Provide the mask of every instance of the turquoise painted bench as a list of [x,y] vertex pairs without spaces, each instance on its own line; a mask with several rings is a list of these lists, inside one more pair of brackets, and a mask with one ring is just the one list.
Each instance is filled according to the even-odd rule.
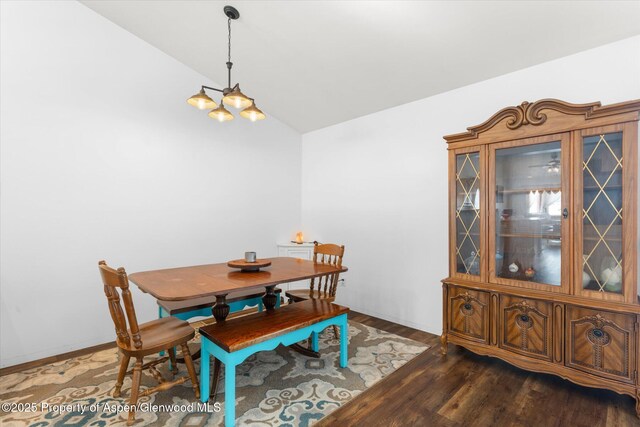
[[236,366],[242,363],[248,356],[261,351],[273,350],[279,345],[291,345],[311,337],[313,350],[318,351],[319,342],[318,334],[328,327],[336,324],[340,329],[340,367],[347,367],[347,344],[348,340],[347,319],[348,308],[320,300],[309,300],[284,306],[277,310],[269,310],[205,326],[199,329],[201,336],[201,377],[200,386],[202,402],[208,402],[210,391],[210,357],[213,356],[225,365],[225,427],[232,427],[235,423],[235,374]]

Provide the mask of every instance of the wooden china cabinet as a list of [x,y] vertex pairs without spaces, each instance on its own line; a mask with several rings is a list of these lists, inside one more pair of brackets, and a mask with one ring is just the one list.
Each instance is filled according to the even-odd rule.
[[640,293],[638,286],[638,186],[638,120],[640,116],[640,99],[602,107],[600,103],[572,104],[550,98],[503,109],[481,124],[459,134],[445,136],[449,152],[449,218],[450,250],[449,277],[443,280],[443,317],[442,352],[446,354],[448,343],[454,343],[479,354],[497,357],[524,369],[555,374],[581,385],[608,389],[636,398],[636,412],[640,418]]

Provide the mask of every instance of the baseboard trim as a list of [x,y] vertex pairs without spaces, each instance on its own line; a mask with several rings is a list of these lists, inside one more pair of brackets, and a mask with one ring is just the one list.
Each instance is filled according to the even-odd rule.
[[116,346],[115,341],[111,341],[111,342],[100,344],[85,348],[72,351],[27,362],[2,368],[0,368],[0,377],[19,372],[24,370],[31,369],[58,362],[75,357],[83,356],[87,354],[112,348]]
[[[359,307],[352,305],[347,305],[352,310],[366,315],[384,320],[421,331],[440,336],[441,332],[441,325],[439,330],[433,330],[425,325],[414,322],[394,316],[387,315],[373,310],[363,309]],[[337,304],[342,304],[338,301],[336,301]]]
[[[26,370],[35,368],[69,359],[75,357],[83,356],[91,353],[116,347],[115,341],[105,343],[96,345],[68,352],[14,365],[0,368],[0,377]],[[254,307],[230,314],[227,318],[233,318],[257,312],[257,308]],[[203,319],[205,321],[213,322],[213,317]],[[203,320],[192,322],[190,323],[196,323],[203,322]]]

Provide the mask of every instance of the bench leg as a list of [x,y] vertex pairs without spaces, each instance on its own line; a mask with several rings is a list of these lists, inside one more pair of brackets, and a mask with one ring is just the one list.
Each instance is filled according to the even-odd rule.
[[[162,307],[158,306],[158,317],[159,319],[164,317],[163,315],[163,311]],[[159,352],[159,356],[161,357],[164,356],[165,352],[164,350],[163,350]],[[171,369],[171,366],[170,367]]]
[[168,349],[169,357],[169,367],[171,371],[174,376],[178,373],[178,370],[176,360],[176,347],[172,347]]
[[[184,363],[184,357],[182,358],[176,358],[175,368],[177,373],[177,362]],[[172,371],[174,368],[174,364],[172,360],[170,360],[169,363],[169,367]],[[175,355],[176,349],[176,347],[173,347],[173,351]]]
[[221,362],[216,358],[214,358],[214,366],[213,377],[211,385],[210,401],[211,400],[215,403],[217,399],[217,390],[219,381],[221,366]]
[[235,425],[235,365],[226,362],[225,367],[225,427],[234,427]]
[[[201,343],[201,353],[200,376],[200,398],[201,402],[207,402],[209,399],[209,389],[210,373],[209,375],[210,367],[210,355],[207,349],[205,348],[204,343]],[[203,340],[206,338],[202,337],[201,339]]]
[[[159,319],[171,316],[160,306],[158,306],[158,317]],[[176,364],[174,359],[169,360],[169,366],[170,370],[174,371],[174,368],[177,369],[177,364]],[[165,355],[165,350],[163,350],[159,352],[159,356],[162,357]],[[174,355],[177,347],[173,347]],[[181,364],[183,361],[183,359],[180,359]],[[181,317],[175,316],[179,318]],[[183,319],[181,320],[185,320],[187,319]]]
[[319,351],[319,333],[315,332],[313,332],[312,335],[311,343],[311,347],[312,351],[317,352]]
[[343,319],[340,324],[340,366],[343,368],[347,367],[348,355],[348,350],[347,346],[348,340],[348,325],[346,316],[345,314]]

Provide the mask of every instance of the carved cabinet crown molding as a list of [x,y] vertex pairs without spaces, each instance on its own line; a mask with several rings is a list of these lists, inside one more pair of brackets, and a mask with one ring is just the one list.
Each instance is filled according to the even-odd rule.
[[[575,125],[579,126],[581,122],[586,123],[592,120],[609,116],[631,113],[631,118],[637,120],[640,109],[640,100],[637,100],[604,106],[599,102],[595,102],[583,104],[574,104],[555,99],[543,99],[533,102],[523,101],[520,105],[507,107],[497,112],[484,122],[475,126],[468,127],[466,132],[444,136],[447,143],[453,143],[477,139],[482,134],[503,123],[507,130],[515,130],[523,126],[530,126],[535,127],[547,123],[548,116],[545,112],[552,111],[567,116],[576,116]],[[537,132],[532,129],[532,133]]]

